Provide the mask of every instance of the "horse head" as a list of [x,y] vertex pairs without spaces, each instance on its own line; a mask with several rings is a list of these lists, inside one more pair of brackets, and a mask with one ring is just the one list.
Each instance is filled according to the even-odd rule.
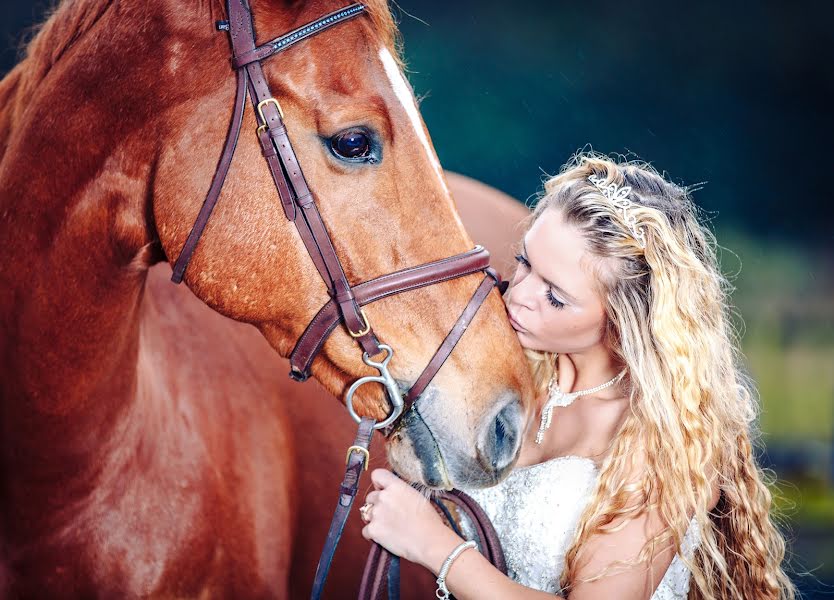
[[[462,227],[411,88],[403,75],[395,45],[396,31],[385,3],[368,2],[366,15],[309,39],[262,63],[268,84],[279,103],[291,142],[348,280],[353,284],[464,252],[474,245]],[[225,316],[254,324],[281,355],[288,356],[309,322],[329,299],[328,291],[291,219],[287,218],[254,132],[261,122],[250,108],[244,117],[242,132],[223,192],[186,273],[185,282],[196,295]],[[506,320],[499,295],[493,292],[443,368],[390,436],[388,448],[390,463],[404,476],[433,486],[474,485],[495,482],[513,464],[520,445],[530,384],[518,343]],[[170,80],[169,89],[192,91],[170,109],[159,129],[161,139],[153,196],[153,218],[166,256],[178,257],[215,169],[234,94],[234,78],[228,68],[228,39],[204,28],[184,28],[166,41],[167,53],[159,75]],[[382,341],[396,350],[389,366],[403,391],[411,386],[457,319],[480,280],[476,274],[380,300],[364,308],[364,316]],[[361,349],[342,326],[326,342],[311,371],[330,392],[343,399],[350,384],[369,371],[360,359]],[[272,35],[293,29],[339,7],[323,2],[291,3],[253,2],[255,32]],[[383,390],[364,385],[357,393],[355,412],[383,420],[391,409]]]
[[[151,263],[179,258],[218,167],[239,87],[230,64],[230,37],[214,25],[229,18],[220,0],[144,2],[88,0],[62,5],[29,47],[29,56],[2,81],[0,96],[9,100],[0,118],[0,185],[4,210],[0,240],[12,253],[0,271],[0,282],[14,292],[2,296],[2,330],[17,341],[2,348],[8,365],[4,395],[37,399],[17,408],[55,414],[90,405],[92,394],[103,394],[96,368],[124,394],[131,394],[130,378],[119,378],[117,366],[135,364],[143,277]],[[416,102],[397,55],[397,30],[384,0],[370,0],[357,17],[299,42],[263,63],[263,76],[276,101],[262,108],[268,114],[283,112],[287,134],[346,279],[352,285],[470,251],[474,245],[462,226]],[[219,313],[256,326],[280,355],[288,357],[310,322],[333,295],[299,233],[300,214],[290,216],[267,165],[257,130],[264,120],[248,105],[224,185],[183,277],[191,292]],[[390,432],[388,450],[391,465],[404,477],[439,487],[493,484],[511,467],[519,451],[532,385],[523,356],[497,291],[492,291],[431,383]],[[398,390],[410,389],[458,319],[484,276],[479,272],[384,297],[363,307],[361,318],[393,351],[388,368]],[[309,369],[333,395],[343,399],[356,379],[372,374],[346,324],[335,327]],[[251,0],[257,44],[345,6],[329,0],[305,2]],[[353,399],[354,412],[382,420],[390,413],[391,386],[362,385]],[[16,268],[35,263],[27,286]],[[36,168],[45,155],[49,169]],[[110,399],[114,412],[124,405]]]

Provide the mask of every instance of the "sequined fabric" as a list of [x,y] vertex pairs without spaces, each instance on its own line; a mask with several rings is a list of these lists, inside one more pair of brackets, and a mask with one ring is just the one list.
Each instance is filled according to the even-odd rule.
[[[499,485],[486,489],[463,490],[481,505],[492,522],[500,539],[507,562],[509,576],[520,584],[546,592],[560,593],[559,580],[564,567],[565,555],[573,539],[580,515],[590,500],[599,474],[596,466],[590,459],[570,456],[557,458],[535,465],[517,468]],[[679,556],[675,556],[651,600],[670,600],[685,599],[689,588],[690,572]],[[693,521],[683,541],[683,552],[690,556],[697,544],[697,528]],[[464,521],[461,525],[466,536],[473,537],[474,533],[470,525]]]

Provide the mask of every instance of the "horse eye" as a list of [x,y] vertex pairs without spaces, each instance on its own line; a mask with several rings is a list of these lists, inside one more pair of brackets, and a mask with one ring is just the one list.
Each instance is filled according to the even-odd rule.
[[336,135],[331,138],[331,148],[337,156],[344,158],[352,159],[370,156],[371,144],[368,134],[360,130],[349,130]]

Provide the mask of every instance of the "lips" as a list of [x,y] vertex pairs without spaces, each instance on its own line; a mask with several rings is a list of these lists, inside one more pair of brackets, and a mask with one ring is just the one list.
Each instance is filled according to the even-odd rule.
[[516,331],[521,332],[526,332],[526,329],[525,329],[513,318],[511,314],[508,314],[509,320],[512,326]]

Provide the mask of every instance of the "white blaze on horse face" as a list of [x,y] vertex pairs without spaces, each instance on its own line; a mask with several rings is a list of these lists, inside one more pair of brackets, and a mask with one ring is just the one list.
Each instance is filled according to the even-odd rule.
[[424,148],[427,156],[438,177],[440,183],[445,193],[449,196],[449,190],[443,177],[441,167],[438,159],[430,144],[420,116],[416,100],[410,86],[406,81],[396,61],[387,48],[382,48],[379,52],[379,56],[397,98],[400,102],[409,118],[417,136]]

